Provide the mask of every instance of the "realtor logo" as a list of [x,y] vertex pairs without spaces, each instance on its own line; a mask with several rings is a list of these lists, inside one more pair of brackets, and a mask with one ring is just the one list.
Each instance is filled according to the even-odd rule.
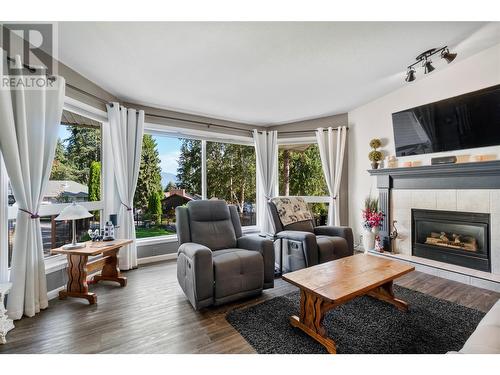
[[2,89],[14,89],[18,88],[29,89],[34,89],[43,87],[52,86],[53,80],[47,78],[56,74],[57,65],[55,52],[57,44],[55,38],[55,32],[56,24],[48,23],[2,23],[0,29],[3,54],[0,64],[2,75],[0,85]]

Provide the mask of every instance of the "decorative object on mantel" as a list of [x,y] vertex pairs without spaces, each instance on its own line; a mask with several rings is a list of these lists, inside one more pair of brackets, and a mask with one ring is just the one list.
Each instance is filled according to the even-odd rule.
[[11,288],[12,284],[10,283],[0,284],[0,344],[6,344],[6,336],[9,331],[14,328],[14,325],[12,319],[9,319],[6,313],[7,311],[4,304],[5,295],[8,293]]
[[480,154],[478,155],[473,155],[471,159],[472,159],[473,162],[479,162],[496,160],[496,155],[492,154]]
[[453,164],[457,162],[457,157],[455,156],[445,156],[443,157],[435,157],[431,158],[431,165],[446,164]]
[[450,53],[450,52],[447,46],[439,48],[433,48],[426,51],[420,54],[416,58],[416,62],[410,64],[407,68],[407,72],[405,80],[407,82],[413,82],[416,78],[415,74],[416,72],[414,66],[415,66],[421,63],[421,65],[424,69],[424,74],[427,74],[431,72],[435,69],[431,63],[430,57],[440,52],[440,57],[446,60],[448,64],[452,62],[456,57],[458,55],[455,53]]
[[393,155],[389,156],[387,156],[386,159],[385,168],[396,168],[398,167],[398,163],[396,157]]
[[372,139],[369,143],[369,144],[372,149],[373,150],[369,152],[368,157],[371,162],[371,166],[373,170],[378,168],[378,163],[383,159],[383,155],[382,152],[377,150],[381,145],[381,143],[380,139]]
[[378,208],[379,204],[378,199],[369,197],[365,199],[364,209],[362,211],[363,226],[365,230],[363,234],[363,246],[365,253],[375,248],[375,241],[376,237],[379,233],[382,223],[384,219],[384,214]]
[[412,162],[410,161],[406,161],[402,162],[402,167],[412,167]]

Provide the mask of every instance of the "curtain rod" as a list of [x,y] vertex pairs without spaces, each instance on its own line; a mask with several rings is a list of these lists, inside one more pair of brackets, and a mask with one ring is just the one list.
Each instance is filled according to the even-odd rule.
[[[145,117],[146,116],[178,121],[195,124],[204,125],[208,128],[212,127],[216,127],[245,132],[252,134],[254,130],[240,129],[225,125],[216,124],[209,122],[202,121],[196,120],[190,120],[171,116],[159,115],[155,114],[145,113]],[[66,85],[75,90],[81,93],[92,97],[104,104],[108,104],[112,107],[114,104],[93,94],[85,91],[68,83]],[[315,130],[298,130],[294,131],[278,132],[281,134],[286,134],[305,133],[314,132]],[[262,130],[258,132],[261,133],[269,130]],[[337,128],[333,128],[334,132],[338,130]],[[346,127],[347,131],[350,128]]]
[[[251,130],[241,129],[236,128],[224,125],[214,124],[214,123],[196,120],[191,120],[170,116],[152,114],[145,112],[145,116],[160,118],[171,120],[179,121],[188,123],[204,125],[208,128],[213,127],[219,127],[234,130],[238,130],[251,133]],[[89,93],[77,87],[67,83],[67,86],[85,95],[91,96],[100,102],[104,104],[108,104],[113,108],[113,103],[99,97],[91,93]]]

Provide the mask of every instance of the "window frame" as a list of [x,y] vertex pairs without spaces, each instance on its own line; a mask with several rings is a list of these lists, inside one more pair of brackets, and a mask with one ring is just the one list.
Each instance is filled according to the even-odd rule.
[[[278,160],[279,151],[279,147],[285,145],[313,144],[313,143],[317,145],[317,141],[316,137],[312,136],[306,136],[308,137],[292,138],[278,138],[278,143],[276,159]],[[327,194],[323,196],[300,196],[308,203],[327,203],[329,207],[330,198]],[[276,170],[276,191],[279,192],[279,166]]]
[[[104,176],[106,171],[109,173],[105,167],[104,139],[105,135],[103,128],[109,126],[107,113],[91,106],[78,101],[69,97],[65,97],[63,109],[86,117],[92,119],[101,123],[101,176],[100,183],[101,193],[99,201],[83,202],[78,202],[89,211],[101,210],[104,214],[105,191],[104,186]],[[4,167],[0,168],[0,180],[1,184],[6,186],[0,186],[0,228],[7,228],[9,220],[16,219],[18,211],[18,206],[8,206],[8,189],[6,185],[9,179]],[[61,254],[44,257],[45,267],[46,274],[66,267],[67,263],[66,256]],[[58,215],[63,209],[72,203],[54,203],[56,204],[41,205],[38,214],[41,216],[49,216]],[[8,265],[8,235],[6,238],[1,240],[0,247],[1,252],[0,257],[6,257]],[[101,228],[103,223],[104,215],[101,214],[100,221]],[[8,267],[8,274],[10,274],[10,267]]]

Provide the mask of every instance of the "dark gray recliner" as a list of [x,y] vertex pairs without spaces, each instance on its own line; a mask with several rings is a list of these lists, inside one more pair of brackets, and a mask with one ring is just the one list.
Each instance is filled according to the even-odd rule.
[[339,226],[314,226],[313,220],[306,220],[297,222],[284,226],[280,219],[276,205],[272,201],[268,201],[268,205],[270,210],[275,229],[275,233],[278,238],[292,241],[300,243],[304,253],[305,266],[307,267],[353,255],[354,253],[353,233],[351,227]]
[[176,208],[176,226],[180,246],[178,250],[177,267],[177,277],[180,285],[193,307],[197,310],[210,305],[218,305],[242,298],[260,294],[263,289],[274,287],[274,251],[272,241],[256,235],[247,235],[243,236],[239,216],[235,206],[228,206],[223,200],[201,200],[189,202],[186,206],[180,206]]

